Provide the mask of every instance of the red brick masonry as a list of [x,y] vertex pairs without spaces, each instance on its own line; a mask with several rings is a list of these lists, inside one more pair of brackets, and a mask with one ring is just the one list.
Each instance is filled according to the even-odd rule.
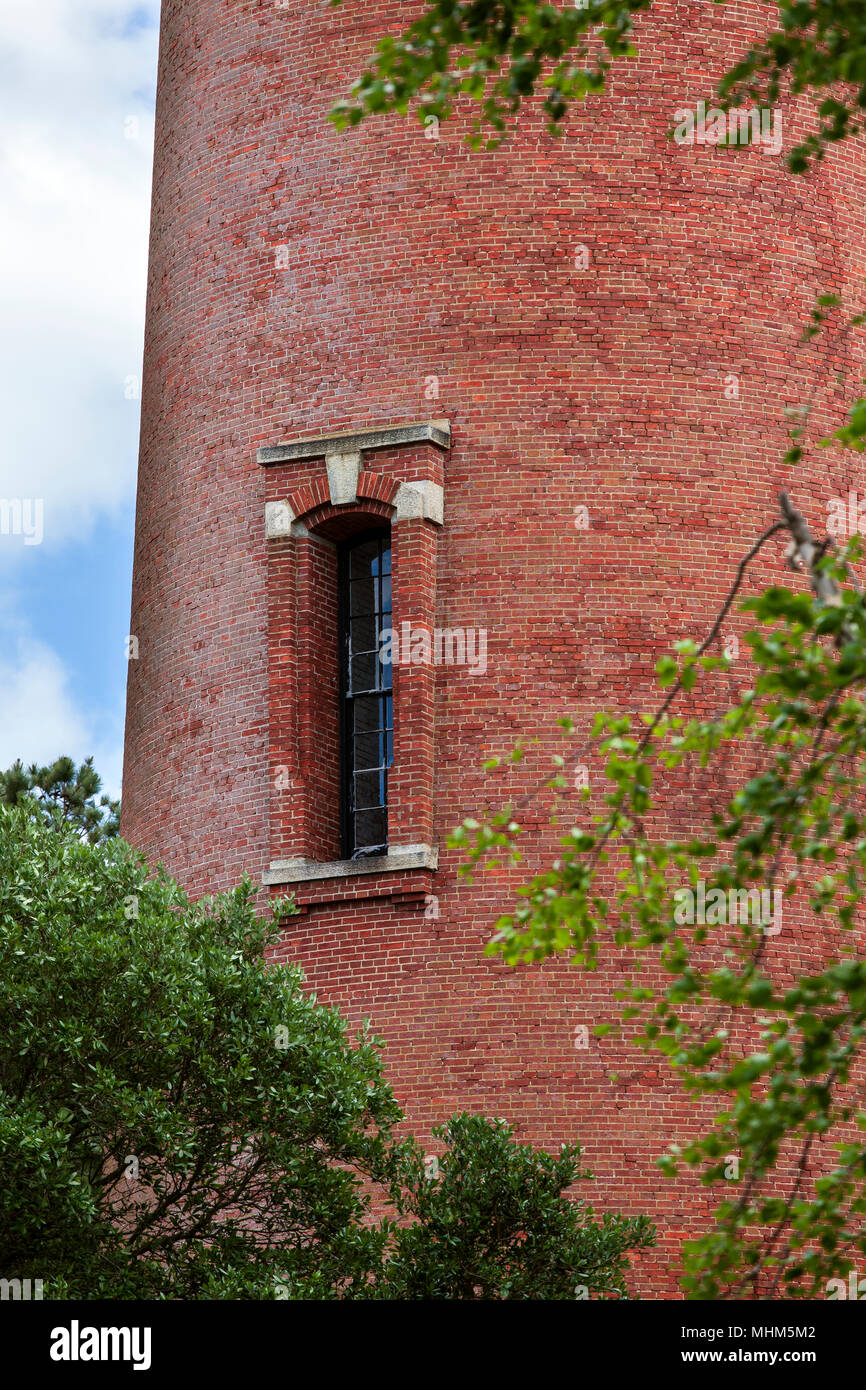
[[[391,519],[400,481],[436,477],[444,484],[444,526],[419,517],[395,523],[395,618],[488,631],[487,671],[457,665],[399,668],[392,841],[429,847],[439,866],[299,884],[304,913],[288,922],[279,956],[304,963],[310,985],[357,1023],[369,1016],[385,1041],[388,1074],[418,1134],[462,1107],[510,1119],[524,1139],[552,1147],[578,1138],[596,1175],[595,1205],[655,1215],[665,1236],[639,1282],[652,1296],[669,1292],[676,1237],[705,1220],[707,1195],[659,1178],[653,1157],[695,1128],[695,1113],[665,1077],[609,1038],[575,1050],[575,1027],[610,1017],[619,963],[586,977],[563,963],[516,971],[482,958],[482,949],[518,878],[500,874],[463,885],[445,836],[465,814],[533,787],[559,744],[553,721],[568,712],[585,731],[596,708],[648,701],[654,660],[679,635],[704,633],[742,550],[767,523],[783,480],[818,524],[831,498],[859,485],[848,455],[826,450],[787,470],[784,409],[816,392],[817,430],[835,422],[863,369],[851,348],[796,342],[816,294],[833,288],[857,297],[866,272],[866,184],[861,146],[845,144],[804,180],[767,152],[677,145],[667,137],[677,108],[692,107],[762,26],[767,10],[751,4],[659,3],[639,26],[640,57],[614,69],[608,94],[589,98],[554,142],[531,112],[500,151],[472,153],[462,141],[465,124],[443,125],[440,138],[396,117],[338,136],[325,116],[382,31],[404,25],[415,5],[347,0],[338,10],[314,0],[164,0],[132,625],[141,653],[130,665],[123,833],[201,894],[290,858],[335,858],[335,579],[330,546],[352,508],[332,506],[323,457],[261,466],[257,451],[311,436],[433,419],[450,421],[451,449],[428,444],[365,454],[356,512]],[[543,797],[527,806],[526,875],[554,854]],[[518,738],[541,740],[514,773],[484,778],[479,764]],[[287,499],[310,533],[265,539],[265,503]],[[785,150],[802,128],[785,107]],[[808,938],[789,943],[795,960],[809,960]]]

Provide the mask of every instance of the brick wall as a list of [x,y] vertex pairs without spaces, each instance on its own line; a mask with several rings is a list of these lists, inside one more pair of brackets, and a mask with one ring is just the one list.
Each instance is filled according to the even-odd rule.
[[[861,483],[848,454],[823,450],[786,469],[784,407],[815,396],[816,434],[834,423],[863,370],[851,344],[796,343],[817,292],[855,290],[866,274],[863,147],[846,143],[803,181],[769,153],[677,146],[666,138],[675,109],[694,105],[762,22],[757,5],[658,4],[640,25],[640,57],[615,71],[608,94],[590,97],[555,143],[531,113],[499,152],[468,151],[459,122],[437,141],[399,118],[337,136],[324,116],[383,28],[405,22],[413,6],[372,0],[339,8],[298,0],[287,10],[251,0],[164,0],[132,626],[141,650],[130,671],[123,833],[200,893],[224,887],[288,852],[292,810],[274,800],[272,771],[288,731],[309,728],[311,694],[292,699],[332,601],[328,574],[290,618],[281,589],[296,541],[264,541],[264,503],[310,481],[300,466],[288,477],[256,465],[257,448],[317,433],[447,416],[454,444],[444,460],[445,526],[436,536],[436,625],[488,631],[487,672],[442,665],[418,696],[418,727],[401,723],[394,776],[408,820],[432,821],[440,868],[334,898],[334,886],[314,885],[304,914],[288,922],[279,955],[303,962],[311,987],[384,1036],[389,1076],[419,1135],[461,1107],[506,1117],[533,1143],[583,1142],[598,1207],[652,1212],[665,1231],[661,1250],[637,1277],[643,1292],[670,1292],[676,1239],[706,1219],[708,1194],[663,1183],[652,1164],[661,1148],[692,1133],[699,1117],[657,1066],[636,1061],[625,1039],[574,1049],[574,1027],[608,1018],[624,961],[587,978],[563,962],[512,971],[480,955],[497,915],[511,904],[516,877],[501,871],[465,886],[444,843],[449,827],[481,806],[524,795],[528,874],[555,852],[547,800],[529,795],[560,745],[553,721],[568,712],[583,731],[597,708],[648,700],[653,662],[674,637],[704,633],[743,548],[768,522],[783,482],[818,525],[830,499]],[[479,764],[520,737],[538,740],[524,766],[485,778]],[[409,575],[430,598],[430,537],[405,531]],[[816,948],[805,930],[786,946],[792,969]],[[321,753],[313,807],[326,798],[333,764]],[[693,815],[693,792],[679,787],[670,821]],[[310,830],[324,854],[334,829],[324,820]],[[432,773],[433,806],[412,786]],[[394,454],[377,458],[374,472],[403,467]],[[779,551],[770,551],[763,574],[780,575]],[[786,107],[785,148],[799,128]]]

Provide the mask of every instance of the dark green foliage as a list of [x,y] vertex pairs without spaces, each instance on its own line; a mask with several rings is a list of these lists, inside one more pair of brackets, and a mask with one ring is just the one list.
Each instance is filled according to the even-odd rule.
[[376,1267],[382,1236],[360,1224],[368,1206],[354,1173],[383,1175],[390,1124],[400,1116],[371,1041],[352,1047],[341,1019],[303,992],[296,969],[265,967],[263,953],[270,929],[255,918],[250,885],[193,908],[168,877],[152,877],[121,840],[93,849],[68,831],[52,832],[21,810],[0,813],[0,1276],[45,1278],[47,1294],[87,1298],[268,1298],[282,1285],[290,1296],[335,1297]]
[[795,173],[805,172],[812,158],[821,159],[827,144],[837,142],[863,129],[863,113],[866,108],[866,7],[861,0],[779,0],[779,23],[724,76],[719,93],[727,103],[774,105],[788,94],[832,92],[818,104],[819,127],[789,155],[789,164]]
[[399,1208],[413,1218],[413,1225],[397,1230],[381,1296],[397,1299],[520,1299],[571,1300],[593,1296],[625,1297],[626,1252],[653,1245],[654,1233],[648,1219],[606,1216],[600,1223],[594,1219],[592,1208],[564,1195],[575,1182],[590,1176],[580,1168],[580,1148],[565,1145],[557,1157],[515,1142],[509,1125],[463,1113],[435,1131],[446,1147],[432,1174],[418,1146],[408,1145],[401,1162]]
[[[380,38],[373,63],[352,86],[352,100],[339,102],[330,115],[339,128],[359,123],[365,116],[391,111],[405,112],[415,102],[419,118],[447,119],[459,95],[478,101],[480,112],[473,143],[480,144],[479,132],[487,126],[494,145],[501,138],[508,116],[515,116],[527,99],[539,93],[553,134],[575,101],[603,88],[611,64],[635,52],[631,41],[634,16],[651,8],[651,0],[588,0],[584,8],[567,2],[555,7],[540,0],[436,0],[404,33]],[[866,9],[861,0],[778,0],[778,21],[720,80],[717,99],[722,108],[748,105],[775,106],[788,95],[831,93],[817,104],[817,129],[788,156],[793,172],[804,172],[813,158],[822,159],[825,146],[861,129],[866,99]]]
[[[277,928],[256,918],[251,884],[193,907],[166,874],[149,877],[145,864],[119,838],[91,847],[72,826],[45,822],[25,807],[0,811],[0,1279],[44,1279],[46,1297],[176,1299],[382,1299],[483,1297],[573,1297],[577,1283],[600,1293],[621,1293],[625,1251],[649,1241],[646,1221],[591,1220],[591,1213],[561,1193],[577,1177],[577,1149],[554,1159],[514,1144],[503,1127],[461,1116],[443,1131],[450,1148],[439,1183],[425,1181],[423,1156],[413,1140],[393,1141],[390,1129],[402,1116],[385,1081],[376,1042],[365,1035],[353,1042],[337,1012],[318,1005],[293,967],[265,965],[264,950]],[[408,1230],[371,1214],[375,1198],[417,1224]],[[282,903],[277,920],[293,910]]]
[[[367,115],[407,109],[417,99],[419,117],[447,118],[461,93],[481,103],[477,131],[489,126],[495,145],[505,128],[506,117],[519,111],[521,104],[541,86],[545,94],[543,106],[553,133],[572,102],[602,88],[612,59],[631,54],[632,14],[649,8],[652,0],[629,0],[624,4],[590,0],[589,8],[559,7],[533,0],[438,0],[401,35],[380,38],[375,63],[353,85],[353,102],[339,102],[330,115],[339,128],[356,124]],[[596,30],[597,41],[588,37]],[[481,143],[477,133],[472,143]]]
[[[743,606],[753,613],[750,680],[737,699],[712,719],[674,715],[672,701],[730,663],[685,640],[657,664],[660,681],[670,692],[656,715],[642,715],[642,729],[627,715],[599,716],[589,745],[578,756],[589,761],[599,809],[565,834],[558,862],[522,888],[522,904],[501,920],[490,950],[511,962],[540,960],[564,951],[587,969],[623,948],[654,967],[652,988],[633,979],[618,992],[623,1020],[640,1019],[639,1045],[668,1059],[687,1091],[715,1099],[717,1120],[707,1134],[661,1158],[662,1170],[675,1175],[683,1164],[700,1168],[702,1180],[723,1190],[715,1227],[687,1249],[685,1288],[691,1297],[820,1297],[866,1254],[866,1148],[858,1134],[866,1125],[861,1085],[866,1025],[866,969],[862,945],[866,891],[866,805],[863,770],[866,753],[866,603],[848,568],[861,555],[857,540],[838,558],[815,547],[811,572],[815,595],[772,586]],[[689,839],[657,838],[651,832],[666,770],[688,767],[706,781],[739,745],[755,772]],[[468,849],[469,867],[512,850],[519,827],[508,808],[487,822],[467,820],[452,840]],[[770,944],[786,923],[788,943],[813,913],[824,927],[808,948],[809,969],[788,988],[777,988]],[[812,1186],[805,1176],[822,1142],[824,1175]],[[703,900],[714,903],[713,914],[692,911],[701,879]],[[751,891],[761,916],[739,911]],[[559,772],[546,785],[561,789],[567,782]]]

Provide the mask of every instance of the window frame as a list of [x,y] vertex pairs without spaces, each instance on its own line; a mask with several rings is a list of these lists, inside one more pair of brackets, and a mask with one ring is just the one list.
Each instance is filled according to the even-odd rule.
[[[386,523],[366,528],[339,542],[337,548],[339,738],[340,835],[342,859],[356,862],[364,858],[387,854],[390,837],[389,812],[389,776],[393,763],[395,693],[393,681],[393,666],[390,686],[374,693],[378,695],[390,695],[391,721],[390,740],[392,757],[388,760],[389,734],[387,720],[375,731],[385,742],[385,761],[383,765],[385,779],[383,808],[385,824],[385,839],[375,845],[358,847],[355,836],[355,813],[354,801],[356,769],[353,720],[349,718],[353,700],[359,697],[351,692],[351,557],[354,550],[371,541],[383,542],[392,560],[388,571],[393,583],[393,547],[391,526]],[[372,615],[380,619],[385,613],[376,609]],[[393,624],[393,588],[391,618]]]

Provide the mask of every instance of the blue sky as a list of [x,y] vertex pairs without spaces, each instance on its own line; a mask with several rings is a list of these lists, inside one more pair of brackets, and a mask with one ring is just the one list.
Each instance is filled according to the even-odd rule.
[[79,759],[92,753],[110,791],[120,791],[136,471],[159,9],[158,0],[39,0],[3,0],[0,9],[0,591],[0,768],[16,759],[45,762],[63,752]]

